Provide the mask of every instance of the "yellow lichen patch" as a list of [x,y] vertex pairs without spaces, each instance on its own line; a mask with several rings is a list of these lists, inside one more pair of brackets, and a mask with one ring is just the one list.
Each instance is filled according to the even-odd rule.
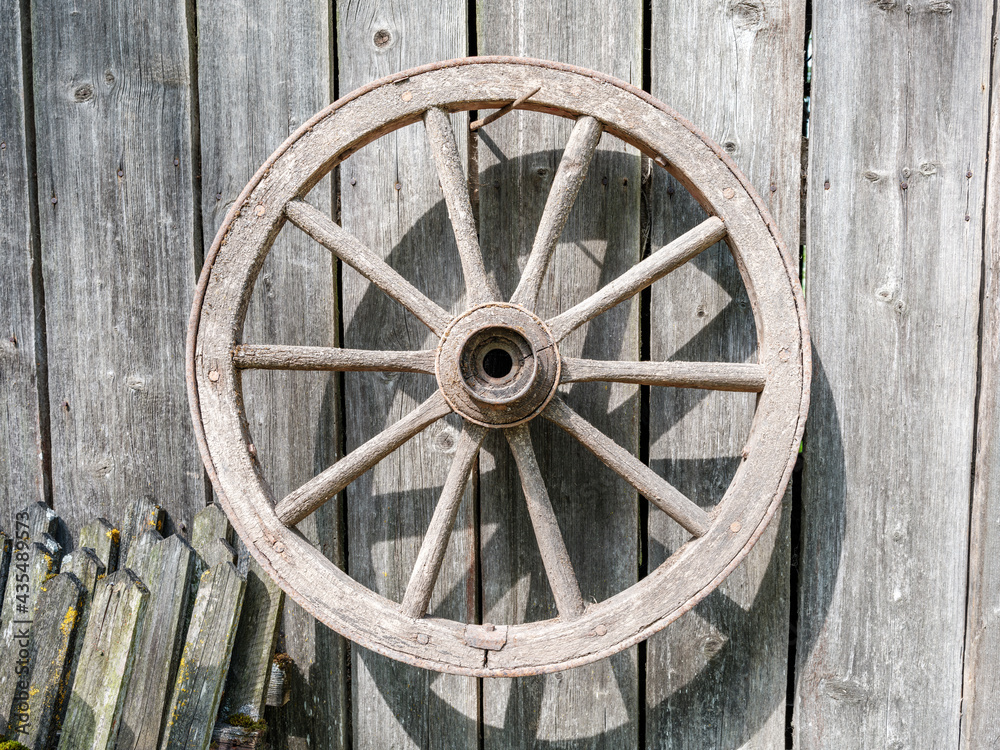
[[77,618],[78,613],[76,607],[70,607],[67,612],[60,627],[61,632],[64,636],[68,637],[73,628]]
[[115,544],[118,544],[120,539],[120,531],[116,528],[112,528],[106,532],[106,536]]

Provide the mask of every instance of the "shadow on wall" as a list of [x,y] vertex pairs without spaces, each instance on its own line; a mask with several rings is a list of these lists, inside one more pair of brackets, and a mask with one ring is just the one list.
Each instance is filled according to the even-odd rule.
[[[623,710],[621,721],[588,736],[552,737],[540,727],[539,716],[544,712],[545,681],[560,682],[561,674],[499,681],[508,697],[505,706],[484,706],[486,745],[513,746],[525,739],[525,726],[535,727],[534,748],[626,747],[645,734],[649,747],[686,747],[699,726],[720,750],[741,747],[757,734],[787,698],[785,691],[753,692],[761,671],[774,664],[774,648],[786,649],[786,642],[770,643],[755,628],[789,585],[784,555],[791,530],[790,502],[786,499],[777,530],[778,542],[749,609],[716,590],[677,623],[701,617],[720,635],[714,642],[700,644],[703,664],[669,694],[646,701],[644,730],[637,726],[641,716],[635,695],[638,678],[633,648],[602,663],[621,695],[612,697]],[[419,747],[444,738],[478,737],[480,719],[452,706],[435,689],[436,680],[459,680],[398,663],[352,645],[371,680],[407,735]],[[828,580],[836,579],[843,533],[844,496],[827,501],[837,511],[824,521],[823,542],[807,551],[817,557],[799,564],[799,585],[810,625],[799,632],[797,662],[803,663],[827,614],[832,587],[804,577],[821,571]],[[426,213],[391,251],[387,261],[421,288],[420,272],[408,274],[404,269],[436,268],[440,263],[460,264],[451,234],[441,246],[440,227],[449,225],[443,200]],[[824,435],[808,435],[822,445],[829,476],[843,476],[843,454],[836,409],[818,355],[813,358],[812,412],[822,411]],[[739,455],[699,459],[655,461],[654,469],[683,489],[697,477],[709,476],[721,495],[739,466]],[[685,359],[684,351],[698,352],[703,338],[723,336],[728,325],[753,325],[748,307],[733,302],[709,319],[695,337],[677,347],[674,358]],[[362,299],[351,320],[383,320],[388,331],[408,314],[396,303],[371,286]],[[508,160],[480,174],[483,189],[539,163],[558,164],[561,151],[547,151]],[[648,436],[651,445],[705,397],[704,392],[677,392],[666,418],[657,422],[659,434]],[[549,616],[551,596],[544,576],[535,572],[528,583],[528,618]],[[373,498],[382,507],[392,507],[402,501],[431,509],[441,490],[440,486]],[[436,385],[431,377],[400,374],[395,386],[417,403],[428,397]],[[598,151],[590,174],[606,170],[622,172],[635,155]],[[694,264],[736,298],[746,294],[720,275],[721,263],[698,258]],[[438,614],[464,610],[466,592],[457,586],[434,608]],[[636,395],[620,403],[601,402],[610,418],[637,412]],[[457,280],[444,294],[433,295],[436,302],[450,309],[463,292]],[[562,237],[563,247],[603,238],[576,236],[572,219]],[[307,727],[305,714],[302,727],[286,726],[290,735],[317,737],[315,725]],[[649,558],[660,561],[668,555],[650,539]],[[315,623],[318,643],[335,637],[322,624]],[[550,490],[557,515],[569,501]],[[486,258],[490,270],[517,260]],[[376,537],[372,543],[392,542],[391,528]],[[494,550],[488,538],[480,550],[484,559]],[[559,711],[572,711],[572,696],[560,703]],[[384,424],[388,414],[372,414],[373,424]],[[369,348],[396,348],[374,340]],[[579,460],[597,460],[580,448]],[[827,485],[843,493],[843,480]],[[670,647],[671,627],[662,636]],[[428,240],[437,233],[439,238],[430,249]],[[541,425],[548,440],[550,425]],[[344,338],[352,340],[351,324]],[[797,637],[793,621],[790,636]]]

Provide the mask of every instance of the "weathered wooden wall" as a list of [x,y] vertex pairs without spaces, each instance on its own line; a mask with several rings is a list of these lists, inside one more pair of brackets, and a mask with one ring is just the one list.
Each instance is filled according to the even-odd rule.
[[[668,630],[612,659],[559,675],[485,682],[408,668],[349,644],[288,602],[278,647],[293,657],[290,703],[268,715],[274,746],[291,748],[478,747],[990,747],[998,741],[996,533],[998,326],[998,173],[986,160],[1000,120],[991,61],[994,4],[935,0],[694,2],[623,0],[439,0],[431,5],[358,0],[349,2],[0,0],[0,373],[0,530],[13,528],[14,509],[39,499],[51,505],[74,533],[100,515],[128,530],[138,501],[159,503],[182,534],[211,497],[197,454],[183,387],[183,337],[197,270],[223,216],[260,163],[315,110],[374,78],[423,63],[473,54],[530,55],[593,68],[640,86],[679,110],[729,152],[763,197],[793,253],[802,246],[814,353],[813,407],[802,454],[802,478],[754,552],[720,589]],[[423,127],[419,123],[366,146],[309,196],[442,306],[458,311],[465,302],[456,249]],[[433,390],[428,376],[254,372],[246,377],[247,409],[267,480],[281,496],[408,411]],[[430,611],[458,619],[505,621],[543,617],[553,606],[507,445],[488,440],[462,505]],[[605,135],[544,285],[547,310],[561,310],[700,219],[684,189],[628,147]],[[400,598],[454,451],[459,422],[445,419],[394,454],[299,528],[349,573],[389,598]],[[301,233],[286,228],[262,271],[246,327],[247,342],[422,349],[429,341],[395,304]],[[566,341],[590,357],[748,361],[756,342],[746,293],[727,250],[719,246]],[[591,419],[691,496],[710,502],[724,491],[736,467],[755,403],[748,395],[578,384],[571,395]],[[549,491],[585,596],[601,599],[653,570],[679,541],[664,520],[562,432],[541,424],[533,434],[542,471],[565,480]],[[470,136],[467,115],[453,116],[490,272],[506,294],[515,286],[570,126],[540,114],[514,113]],[[248,606],[265,618],[277,595],[241,554]],[[807,186],[807,231],[800,237],[800,196]],[[809,32],[814,50],[811,90],[805,87]],[[808,178],[800,141],[808,129]]]

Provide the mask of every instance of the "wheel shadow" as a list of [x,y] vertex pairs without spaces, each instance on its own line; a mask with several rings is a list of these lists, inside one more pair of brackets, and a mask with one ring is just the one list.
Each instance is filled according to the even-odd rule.
[[[810,422],[809,440],[820,446],[828,490],[842,494],[823,498],[824,519],[803,524],[803,550],[809,557],[789,569],[793,528],[802,509],[789,492],[776,523],[753,552],[763,570],[753,599],[741,605],[722,588],[715,590],[686,615],[657,636],[657,650],[680,658],[688,674],[657,694],[638,695],[640,683],[650,684],[663,664],[641,659],[648,649],[635,647],[608,659],[601,667],[619,693],[624,711],[616,725],[564,739],[543,726],[547,686],[557,690],[561,674],[496,681],[500,688],[482,690],[473,679],[442,676],[392,661],[355,645],[354,681],[362,669],[412,743],[418,747],[449,746],[463,736],[474,747],[482,731],[486,745],[515,746],[529,734],[533,748],[629,747],[645,736],[646,747],[687,747],[697,735],[699,747],[736,748],[745,744],[781,712],[787,693],[761,687],[774,684],[774,669],[784,672],[784,662],[774,657],[774,649],[788,649],[788,641],[771,642],[760,637],[761,630],[774,630],[775,619],[784,621],[799,665],[808,658],[829,606],[839,563],[844,528],[843,455],[837,411],[818,356],[813,356],[812,413],[822,415]],[[460,279],[427,271],[445,264],[458,267],[459,259],[442,200],[424,214],[388,254],[387,262],[446,309],[453,309],[464,295]],[[732,268],[705,253],[692,264],[729,293],[733,301],[711,315],[697,334],[676,346],[674,359],[695,358],[709,340],[724,339],[731,326],[753,324],[743,290],[734,288]],[[383,320],[382,335],[369,348],[397,348],[422,327],[402,307],[372,286],[362,296],[344,332],[347,342],[361,332],[360,321]],[[739,455],[654,461],[652,467],[683,491],[689,484],[708,481],[723,493],[741,461]],[[614,420],[631,419],[639,412],[639,393],[614,402],[608,388],[574,385],[567,397],[573,407]],[[539,558],[520,562],[527,575],[518,579],[527,620],[554,616],[554,609]],[[651,421],[650,443],[658,441],[708,397],[708,392],[687,391],[666,401],[661,419]],[[553,149],[507,160],[481,172],[481,186],[503,184],[513,172],[536,171],[537,164],[557,164],[562,152]],[[387,511],[407,503],[430,513],[442,488],[438,486],[361,498],[348,496],[348,502],[371,502]],[[382,394],[390,387],[419,403],[436,388],[432,377],[414,375],[372,376],[367,387]],[[598,461],[555,427],[545,424],[532,427],[535,437],[565,452],[568,462]],[[500,706],[454,707],[437,687],[439,681],[466,680],[474,705],[480,695],[496,696]],[[467,586],[455,585],[436,603],[435,614],[459,618],[470,610]],[[590,174],[626,172],[630,155],[599,150]],[[581,499],[550,485],[557,517]],[[482,537],[480,553],[484,560],[504,549],[503,534]],[[371,400],[385,410],[370,415],[370,427],[387,424],[393,400],[380,396]],[[573,233],[581,224],[569,222],[561,243],[582,246],[600,238]],[[476,533],[509,520],[484,505]],[[664,560],[671,551],[655,538],[647,540],[650,561]],[[364,557],[359,567],[374,570],[371,547],[350,550],[351,558]],[[487,266],[494,271],[516,265],[515,258],[486,258]],[[368,539],[370,545],[394,542],[390,525]],[[510,471],[503,444],[491,448],[497,455],[497,471]],[[598,582],[580,580],[585,593],[609,595]],[[585,357],[598,348],[589,331],[583,345]],[[790,601],[791,580],[798,574],[799,602]],[[613,540],[605,538],[595,548],[613,555]],[[570,545],[574,566],[582,562],[579,546]],[[797,629],[796,610],[809,615]],[[581,705],[593,711],[593,701],[582,696]],[[628,314],[624,306],[605,315]],[[770,556],[762,545],[774,538]],[[485,470],[479,480],[492,481]]]

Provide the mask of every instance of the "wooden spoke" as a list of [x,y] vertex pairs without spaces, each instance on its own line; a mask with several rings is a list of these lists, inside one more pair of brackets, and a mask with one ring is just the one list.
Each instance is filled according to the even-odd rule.
[[403,612],[413,618],[424,617],[445,555],[447,546],[469,476],[478,455],[478,451],[486,435],[486,428],[468,422],[460,437],[453,461],[440,498],[423,541],[401,605]]
[[308,482],[290,493],[275,506],[275,512],[280,521],[288,526],[293,526],[313,512],[409,439],[440,418],[450,413],[451,409],[440,390],[434,394],[406,416],[338,461]]
[[711,217],[672,242],[658,250],[591,296],[547,322],[557,342],[586,322],[639,292],[725,237],[726,231],[724,223],[718,217]]
[[611,469],[620,475],[644,496],[696,537],[702,536],[707,532],[711,522],[709,515],[637,458],[594,427],[569,407],[559,396],[555,396],[542,414],[577,439]]
[[584,614],[584,605],[578,582],[544,484],[536,459],[527,425],[523,424],[506,430],[506,436],[517,464],[526,501],[541,556],[559,614],[561,619],[572,619]]
[[583,116],[578,119],[569,139],[549,193],[535,237],[530,255],[518,285],[510,301],[534,310],[547,267],[585,177],[602,132],[602,125],[591,116]]
[[465,175],[448,114],[442,109],[431,107],[424,115],[425,128],[455,235],[466,286],[469,306],[499,300],[499,292],[486,272],[481,252]]
[[637,362],[603,361],[563,357],[561,382],[576,382],[597,381],[631,383],[646,385],[680,387],[742,392],[761,392],[766,384],[766,369],[763,365],[738,363],[673,361],[659,362]]
[[298,199],[292,199],[285,206],[285,213],[290,221],[364,276],[390,296],[409,310],[435,333],[441,336],[453,318],[450,314],[419,291],[381,258],[352,235],[336,224],[325,214],[306,202]]
[[379,351],[347,349],[328,347],[258,345],[239,345],[232,356],[236,367],[242,369],[351,371],[412,372],[434,374],[436,352],[432,350],[414,351]]

